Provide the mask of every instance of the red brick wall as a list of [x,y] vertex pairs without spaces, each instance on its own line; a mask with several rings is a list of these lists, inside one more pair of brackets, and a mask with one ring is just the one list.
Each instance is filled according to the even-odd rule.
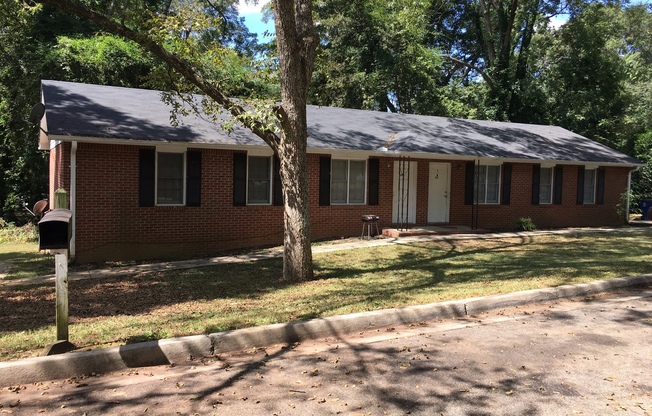
[[[620,202],[620,195],[626,191],[628,168],[607,167],[605,174],[605,192],[603,204],[594,204],[580,205],[576,204],[578,166],[564,164],[563,171],[562,203],[532,205],[532,164],[513,164],[510,205],[478,205],[478,228],[514,230],[517,219],[528,216],[538,228],[580,227],[593,226],[622,225],[625,221],[617,213],[616,205]],[[462,170],[458,171],[457,181],[454,174],[451,186],[451,225],[471,225],[472,207],[464,204],[464,193],[463,195],[465,165],[462,163]]]
[[[76,254],[79,262],[122,259],[195,257],[210,255],[225,250],[283,243],[283,206],[233,206],[233,151],[202,149],[202,174],[201,207],[139,207],[139,147],[132,146],[79,143],[77,154]],[[518,217],[530,217],[538,227],[613,225],[623,223],[616,215],[615,206],[626,187],[627,168],[606,168],[605,204],[601,205],[576,205],[577,166],[564,166],[563,204],[532,206],[531,198],[532,164],[513,164],[511,205],[480,205],[478,218],[480,228],[512,230]],[[394,158],[380,158],[379,206],[319,206],[319,157],[324,155],[310,154],[308,158],[308,170],[313,239],[359,236],[362,228],[361,214],[379,214],[381,227],[391,226]],[[426,225],[429,162],[451,163],[450,225],[471,225],[471,206],[464,205],[465,163],[434,160],[418,160],[417,225]],[[51,150],[51,188],[63,187],[69,191],[69,162],[70,144]]]
[[308,158],[308,169],[311,215],[311,226],[313,238],[320,239],[335,237],[346,237],[361,234],[362,228],[361,215],[372,214],[380,216],[379,227],[391,225],[392,210],[393,162],[390,158],[380,158],[379,167],[379,205],[375,206],[363,205],[341,205],[319,206],[319,158],[326,155],[310,154]]
[[231,151],[202,150],[202,172],[201,207],[139,207],[138,184],[139,147],[129,146],[111,146],[91,144],[80,144],[77,154],[78,189],[77,202],[77,259],[81,262],[98,260],[116,256],[136,258],[152,258],[187,257],[211,254],[217,251],[281,243],[283,234],[283,208],[275,206],[255,206],[233,207],[232,186],[233,158]]
[[[54,198],[54,191],[60,188],[64,189],[70,194],[70,153],[71,143],[60,143],[57,146],[50,150],[49,161],[49,198],[50,204],[53,204]],[[51,208],[55,208],[52,205]]]

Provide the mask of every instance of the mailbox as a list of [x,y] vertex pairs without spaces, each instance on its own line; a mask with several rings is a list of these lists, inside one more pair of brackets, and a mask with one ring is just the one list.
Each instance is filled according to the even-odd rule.
[[38,224],[39,230],[39,250],[50,249],[68,249],[70,240],[72,235],[72,229],[71,225],[72,211],[65,209],[55,209],[45,214]]

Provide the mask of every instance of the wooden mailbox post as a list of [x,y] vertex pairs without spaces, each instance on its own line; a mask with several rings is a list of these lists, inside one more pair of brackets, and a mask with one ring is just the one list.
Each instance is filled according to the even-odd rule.
[[47,347],[42,355],[51,355],[66,352],[75,349],[74,345],[69,342],[68,321],[68,253],[71,236],[71,229],[72,211],[65,209],[55,209],[45,214],[39,222],[39,250],[48,249],[55,255],[56,299],[56,314],[57,342]]

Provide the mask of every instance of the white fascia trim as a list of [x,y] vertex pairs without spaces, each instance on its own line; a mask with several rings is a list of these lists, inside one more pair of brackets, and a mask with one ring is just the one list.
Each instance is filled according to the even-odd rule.
[[50,135],[50,139],[68,142],[77,141],[81,143],[112,145],[140,146],[147,147],[172,146],[178,146],[186,148],[201,149],[229,150],[238,151],[250,151],[250,149],[272,149],[261,140],[261,145],[232,145],[189,142],[171,142],[163,140],[147,140],[103,138],[83,136]]
[[77,154],[78,142],[74,140],[71,145],[70,164],[70,209],[72,213],[71,235],[70,248],[70,258],[74,260],[76,252],[76,211],[77,173],[76,169],[77,161]]
[[[47,118],[44,114],[39,123],[39,141],[38,150],[49,150],[53,148],[52,144],[50,141],[49,135],[48,133]],[[41,90],[41,103],[45,106],[44,96]],[[47,106],[46,108],[46,114],[47,112]]]
[[[366,150],[362,151],[352,150],[329,149],[309,147],[306,153],[313,154],[336,155],[343,158],[350,157],[358,159],[367,159],[371,157],[381,157],[396,158],[403,156],[418,159],[429,159],[459,161],[481,160],[481,164],[521,163],[526,164],[549,163],[556,165],[586,166],[586,162],[562,160],[545,160],[510,158],[481,157],[470,155],[460,155],[434,154],[414,152],[387,152]],[[233,145],[185,142],[181,143],[149,140],[111,139],[92,137],[54,135],[49,134],[50,141],[57,141],[104,144],[109,145],[121,145],[157,147],[161,145],[176,145],[196,149],[208,149],[242,151],[250,152],[256,149],[271,149],[261,140],[261,145]],[[607,162],[602,162],[594,166],[634,168],[645,166],[646,164]],[[486,161],[495,161],[490,163]]]

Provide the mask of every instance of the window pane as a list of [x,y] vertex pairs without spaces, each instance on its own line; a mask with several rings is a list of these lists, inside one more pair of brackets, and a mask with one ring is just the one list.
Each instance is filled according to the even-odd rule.
[[270,178],[271,157],[248,157],[248,198],[247,202],[251,204],[266,204],[270,203],[270,198],[271,192],[270,187],[271,183]]
[[486,188],[487,170],[487,166],[476,166],[476,182],[474,186],[474,197],[477,203],[486,203]]
[[487,178],[486,203],[499,203],[499,198],[500,166],[487,166]]
[[158,153],[157,174],[157,204],[162,205],[179,205],[183,204],[184,180],[184,153]]
[[348,166],[348,160],[337,160],[333,159],[331,163],[331,203],[339,203],[343,204],[347,203]]
[[552,203],[552,176],[553,168],[541,168],[540,171],[539,203],[544,204],[548,204]]
[[583,203],[587,204],[591,204],[595,203],[595,169],[586,169],[584,175],[584,190]]
[[474,201],[481,204],[490,203],[499,203],[499,197],[500,171],[500,166],[476,166],[477,179],[474,188]]
[[366,179],[365,175],[366,171],[366,161],[350,161],[349,193],[349,203],[365,203],[365,189]]

